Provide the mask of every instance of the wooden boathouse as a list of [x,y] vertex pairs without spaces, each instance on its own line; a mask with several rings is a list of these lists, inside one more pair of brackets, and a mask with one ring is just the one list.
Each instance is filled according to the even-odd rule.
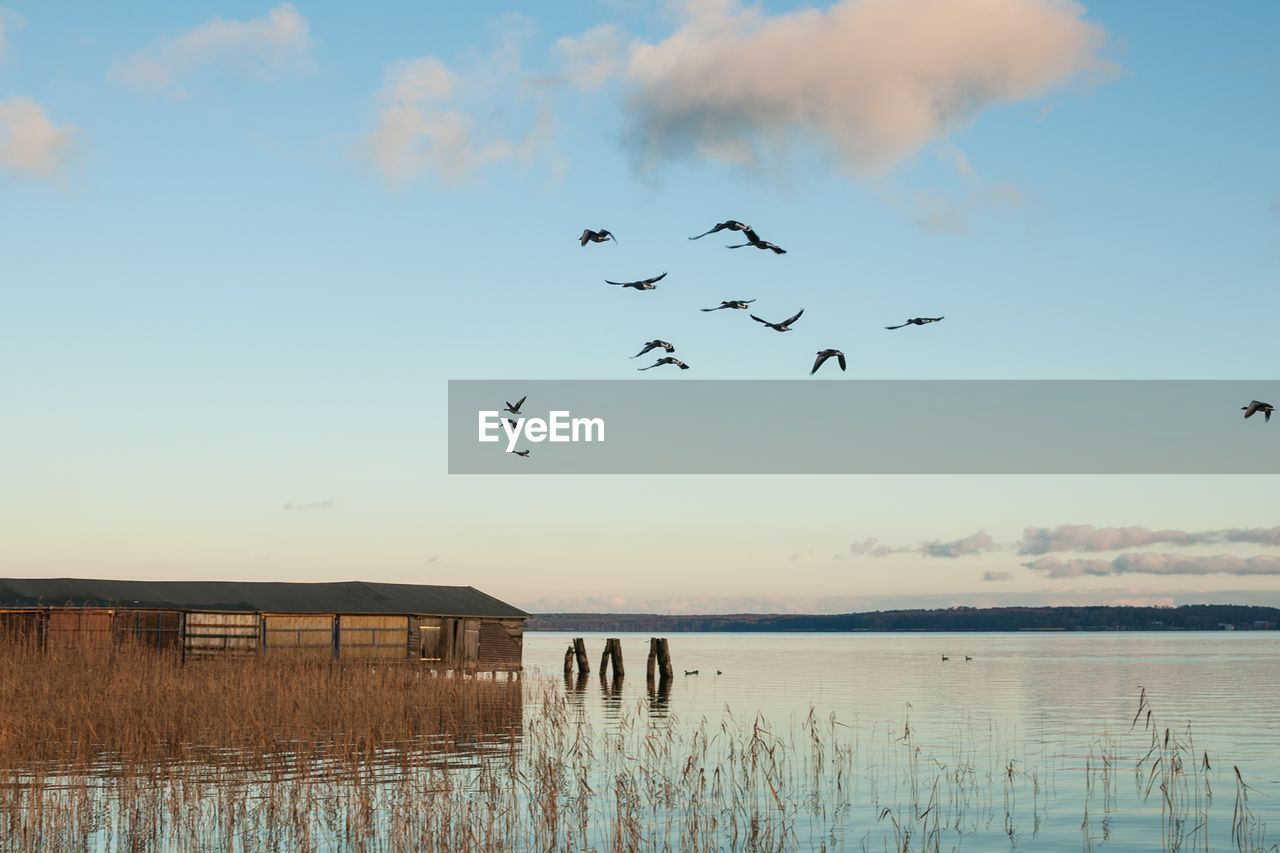
[[181,651],[184,656],[277,653],[336,660],[366,659],[412,661],[430,669],[517,674],[522,668],[522,646],[525,612],[471,587],[357,582],[307,583],[58,579],[0,579],[0,642],[31,642],[45,649],[108,648],[127,643]]

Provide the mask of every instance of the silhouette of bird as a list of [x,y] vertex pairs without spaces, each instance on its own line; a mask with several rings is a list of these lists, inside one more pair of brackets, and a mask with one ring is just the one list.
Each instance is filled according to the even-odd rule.
[[530,454],[530,450],[526,449],[521,451],[510,451],[515,455],[523,457],[528,458]]
[[749,316],[753,319],[762,324],[779,332],[785,332],[790,330],[790,326],[805,312],[803,308],[793,316],[786,320],[778,323],[773,323],[765,320],[753,314]]
[[518,415],[521,414],[520,409],[527,398],[527,394],[514,404],[507,402],[506,407],[503,411]]
[[811,376],[824,364],[826,360],[834,356],[837,358],[840,369],[845,372],[846,366],[846,361],[845,356],[841,351],[834,349],[826,349],[817,353],[817,357],[811,371]]
[[716,671],[716,675],[722,675],[724,671],[718,670]]
[[656,283],[666,277],[667,273],[665,272],[660,275],[640,281],[628,282],[619,282],[604,280],[609,284],[626,288],[631,288],[639,290],[649,290],[656,289]]
[[744,233],[748,240],[747,243],[732,245],[726,247],[732,249],[747,247],[752,247],[764,250],[769,250],[777,254],[785,254],[786,250],[773,243],[759,239],[755,232],[748,231]]
[[970,661],[973,659],[972,656],[966,655],[964,659],[966,660],[964,661]]
[[607,230],[602,229],[598,231],[594,231],[589,229],[584,229],[580,238],[580,245],[585,246],[588,242],[597,243],[605,242],[612,239],[617,244],[616,238],[612,233]]
[[508,418],[506,420],[508,424],[511,428],[513,430],[517,428],[517,423],[514,419]]
[[683,672],[687,676],[700,674],[698,670],[687,670]]
[[657,348],[662,348],[668,353],[674,352],[675,348],[672,344],[655,338],[654,340],[647,342],[642,350],[630,358],[637,358]]
[[752,299],[750,300],[734,300],[722,301],[720,305],[714,308],[699,309],[704,312],[716,311],[724,309],[746,309],[748,305],[757,300]]
[[1247,418],[1258,412],[1264,413],[1264,421],[1268,423],[1274,409],[1274,405],[1254,400],[1249,405],[1241,408],[1245,412],[1244,417]]
[[677,365],[681,370],[689,369],[689,366],[675,357],[668,356],[658,359],[653,365],[643,368],[638,368],[638,370],[643,371],[664,365],[671,364]]
[[691,240],[696,240],[702,237],[725,230],[737,231],[745,234],[750,241],[759,240],[750,226],[737,220],[728,220],[717,224],[713,228],[696,236],[688,238]]
[[921,326],[930,323],[941,321],[945,317],[928,318],[918,317],[910,319],[899,325],[893,326],[886,326],[885,329],[892,330],[899,329],[909,325]]
[[942,655],[941,657],[942,661],[949,661],[950,658],[946,655]]

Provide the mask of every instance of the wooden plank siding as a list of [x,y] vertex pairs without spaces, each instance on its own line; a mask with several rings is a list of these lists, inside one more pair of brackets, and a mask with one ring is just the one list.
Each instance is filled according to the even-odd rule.
[[339,615],[338,620],[338,657],[343,658],[406,659],[411,655],[411,616]]
[[336,616],[332,614],[263,614],[263,646],[267,652],[279,652],[309,658],[328,658],[334,656],[334,636]]
[[260,644],[260,616],[256,613],[228,612],[223,613],[209,612],[192,612],[185,615],[184,648],[187,654],[197,655],[222,653],[243,654],[257,652]]
[[104,609],[69,608],[52,610],[48,614],[46,632],[46,647],[52,649],[106,649],[112,647],[113,635],[113,611]]
[[130,644],[158,649],[180,649],[182,638],[183,614],[177,611],[145,610],[116,610],[114,618],[114,631],[115,641],[120,644]]
[[35,609],[28,610],[10,610],[0,611],[0,640],[7,644],[28,644],[39,647],[44,644],[44,631],[47,621],[47,612]]
[[67,606],[0,609],[0,646],[26,642],[45,649],[107,650],[122,645],[183,651],[184,656],[274,654],[293,654],[313,659],[401,661],[419,663],[432,669],[474,672],[519,672],[522,668],[523,619],[422,615],[258,612],[236,611],[190,611]]

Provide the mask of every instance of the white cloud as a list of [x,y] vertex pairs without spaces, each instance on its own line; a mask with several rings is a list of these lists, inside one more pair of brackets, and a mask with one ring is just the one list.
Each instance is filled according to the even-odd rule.
[[1007,571],[988,571],[984,573],[982,580],[988,582],[1002,582],[1012,580],[1013,574]]
[[610,23],[590,29],[579,36],[566,36],[556,42],[554,50],[563,68],[562,75],[569,84],[580,90],[593,90],[601,87],[610,79],[619,75],[626,66],[628,37],[623,31]]
[[[527,162],[540,152],[550,134],[552,123],[547,94],[521,66],[520,51],[528,29],[509,23],[498,48],[469,73],[459,73],[433,55],[392,63],[386,70],[384,86],[377,95],[378,112],[374,128],[360,141],[359,152],[385,179],[398,185],[431,173],[450,182],[464,180],[486,165],[512,161]],[[528,95],[534,114],[521,129],[521,117],[501,105],[518,104],[521,99],[512,95]],[[479,123],[475,115],[486,114],[487,120]]]
[[287,74],[301,73],[310,69],[312,46],[307,20],[290,4],[286,3],[275,7],[264,18],[242,21],[214,18],[181,35],[158,43],[114,64],[109,73],[110,79],[121,84],[142,89],[161,90],[174,88],[185,78],[207,69],[269,78]]
[[854,542],[849,547],[850,554],[855,557],[861,556],[882,557],[898,554],[914,553],[929,557],[952,558],[982,553],[1004,547],[998,543],[984,530],[961,539],[948,541],[937,540],[922,542],[914,546],[893,546],[882,543],[876,537],[869,537],[860,542]]
[[1106,36],[1102,28],[1084,19],[1084,7],[1068,0],[841,0],[825,10],[805,9],[772,16],[729,0],[689,0],[681,26],[661,43],[633,45],[623,77],[631,90],[626,104],[628,140],[639,165],[646,168],[667,159],[691,155],[741,162],[746,151],[753,162],[762,162],[786,148],[798,135],[823,139],[855,171],[870,172],[888,167],[991,106],[1035,97],[1083,73],[1105,68],[1097,53]]
[[933,557],[954,558],[981,553],[992,550],[998,547],[991,536],[984,531],[980,531],[967,537],[958,540],[929,542],[921,544],[921,551],[923,555]]
[[1053,579],[1089,576],[1111,576],[1124,574],[1191,575],[1226,574],[1239,576],[1258,575],[1280,575],[1280,557],[1266,556],[1239,557],[1230,555],[1197,555],[1139,552],[1120,555],[1112,559],[1073,559],[1065,560],[1046,556],[1022,565]]
[[1093,525],[1061,525],[1055,528],[1025,527],[1019,550],[1020,554],[1035,555],[1057,552],[1091,552],[1126,549],[1156,544],[1187,546],[1207,544],[1252,544],[1268,546],[1280,546],[1280,527],[1258,528],[1234,528],[1200,531],[1189,531],[1173,529],[1154,530],[1141,526],[1115,527],[1097,527]]
[[41,104],[28,98],[14,97],[0,102],[0,170],[16,176],[49,179],[55,179],[74,151],[77,130],[69,126],[57,127],[49,118]]

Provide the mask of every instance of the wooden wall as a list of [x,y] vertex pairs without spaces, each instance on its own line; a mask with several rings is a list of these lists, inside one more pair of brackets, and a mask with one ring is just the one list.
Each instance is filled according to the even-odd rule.
[[109,649],[117,644],[132,643],[157,648],[180,648],[188,655],[225,654],[250,654],[262,651],[324,659],[416,660],[433,669],[494,672],[522,669],[523,620],[468,617],[217,612],[192,612],[90,608],[33,608],[0,611],[0,642],[30,642],[49,648]]
[[305,657],[324,658],[333,658],[334,645],[335,616],[327,614],[263,614],[263,632],[264,648],[268,651],[292,654]]
[[224,613],[202,612],[192,612],[185,615],[184,647],[187,654],[240,653],[252,653],[258,651],[260,636],[259,614],[255,613],[228,612]]
[[339,658],[407,659],[410,655],[410,616],[400,616],[340,615],[338,621]]

